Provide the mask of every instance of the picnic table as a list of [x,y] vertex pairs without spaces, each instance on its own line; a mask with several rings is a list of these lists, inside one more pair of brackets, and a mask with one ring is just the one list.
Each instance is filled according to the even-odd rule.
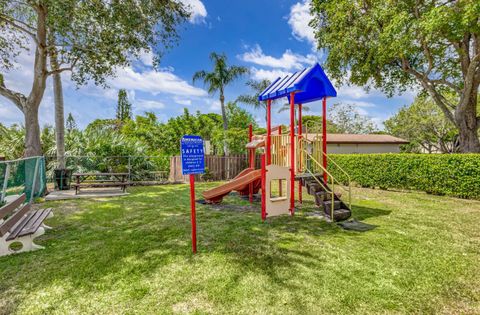
[[78,194],[80,188],[91,187],[97,188],[102,187],[119,187],[124,193],[126,190],[126,188],[129,184],[128,179],[129,173],[102,173],[92,172],[90,173],[75,173],[72,175],[74,179],[74,183],[72,185],[75,189],[75,194]]

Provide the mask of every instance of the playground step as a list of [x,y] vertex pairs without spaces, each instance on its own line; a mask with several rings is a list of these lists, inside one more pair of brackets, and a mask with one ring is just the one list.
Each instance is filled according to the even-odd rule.
[[[324,206],[324,209],[326,213],[329,213],[331,209],[332,205],[332,201],[331,200],[327,200],[323,202]],[[343,203],[339,200],[334,200],[334,210],[337,210],[341,208],[342,204]]]
[[[346,220],[351,217],[351,212],[349,209],[345,209],[341,208],[341,209],[334,210],[333,216],[335,221],[341,221]],[[326,216],[331,219],[330,216],[330,212],[325,212]]]
[[311,180],[315,178],[321,177],[324,174],[320,173],[317,173],[312,175],[311,173],[300,173],[295,176],[295,180]]
[[[322,206],[324,201],[333,199],[332,198],[332,196],[331,192],[321,191],[318,192],[314,194],[315,201],[317,206]],[[341,197],[342,195],[340,192],[339,193],[335,193],[335,198],[337,199]]]
[[307,185],[308,193],[311,195],[315,195],[317,192],[324,191],[324,188],[318,183],[316,182],[312,182]]
[[312,182],[316,182],[316,180],[321,180],[322,176],[322,174],[318,173],[313,175],[309,173],[300,173],[302,174],[298,174],[295,176],[295,180],[300,181],[301,185],[305,187],[310,183]]

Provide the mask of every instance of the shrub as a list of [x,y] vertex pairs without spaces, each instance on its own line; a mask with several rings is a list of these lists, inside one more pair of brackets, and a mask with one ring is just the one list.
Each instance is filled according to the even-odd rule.
[[[418,190],[433,194],[467,198],[480,199],[480,154],[347,154],[331,154],[332,159],[350,175],[352,182],[359,186],[364,187],[387,189],[391,188],[400,189]],[[343,183],[347,182],[346,177],[330,162],[329,169],[333,175]]]

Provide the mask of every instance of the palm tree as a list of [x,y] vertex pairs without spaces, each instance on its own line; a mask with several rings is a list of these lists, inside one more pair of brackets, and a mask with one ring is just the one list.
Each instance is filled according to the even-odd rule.
[[252,89],[255,94],[251,95],[247,94],[241,95],[237,98],[237,102],[252,106],[255,110],[265,110],[265,121],[267,121],[266,103],[258,100],[260,93],[264,91],[268,87],[269,87],[271,83],[268,79],[264,79],[259,81],[251,80],[247,81],[246,84],[248,86]]
[[224,95],[225,87],[241,76],[249,72],[247,68],[238,66],[228,66],[227,62],[227,58],[225,54],[220,54],[213,52],[210,55],[210,59],[213,63],[213,72],[208,72],[204,70],[196,72],[193,76],[193,83],[201,79],[207,88],[209,94],[214,95],[219,91],[219,99],[221,106],[224,134],[224,154],[228,156],[228,149],[226,136],[226,132],[228,129],[228,124],[225,106],[225,97]]
[[[290,103],[285,103],[278,109],[278,113],[280,113],[285,111],[289,111],[290,109]],[[308,112],[310,111],[310,107],[308,106],[302,105],[302,112]],[[295,118],[297,114],[297,108],[295,108]]]

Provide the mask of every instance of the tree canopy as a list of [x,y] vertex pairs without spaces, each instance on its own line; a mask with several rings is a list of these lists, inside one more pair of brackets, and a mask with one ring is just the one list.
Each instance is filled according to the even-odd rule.
[[[371,0],[365,1],[337,0],[312,0],[311,11],[314,17],[310,24],[315,30],[315,36],[319,48],[329,52],[324,66],[332,77],[340,81],[346,81],[369,88],[374,87],[382,90],[389,95],[419,87],[427,93],[446,117],[459,131],[460,151],[465,152],[480,152],[480,144],[477,133],[480,123],[476,106],[480,81],[480,1],[460,0],[446,1],[442,0],[420,1],[416,0],[394,1]],[[456,96],[452,99],[445,97],[451,93]]]
[[376,127],[372,120],[367,116],[360,114],[356,108],[351,104],[336,103],[331,107],[329,116],[335,127],[337,133],[358,134],[368,134],[372,133],[376,131]]
[[127,93],[125,89],[120,89],[118,93],[118,97],[116,113],[116,119],[120,122],[118,123],[123,123],[132,118],[132,105],[128,99],[128,97]]
[[456,130],[451,122],[445,118],[443,114],[440,110],[429,97],[420,96],[409,106],[405,106],[392,117],[385,121],[385,128],[388,133],[408,140],[411,143],[405,147],[406,151],[435,153],[434,152],[450,153],[454,151],[454,145],[457,134]]
[[[98,84],[105,84],[106,77],[114,75],[117,68],[129,66],[133,59],[152,47],[157,47],[157,62],[164,49],[170,47],[178,38],[176,26],[186,20],[189,14],[181,2],[172,0],[120,1],[82,1],[70,0],[54,1],[50,0],[28,1],[20,1],[0,0],[0,94],[8,99],[24,113],[26,130],[26,156],[41,154],[40,135],[38,120],[38,109],[45,90],[47,77],[53,74],[70,71],[74,81],[79,85],[91,80]],[[33,81],[28,95],[24,95],[5,84],[2,72],[12,69],[19,55],[28,53],[29,49],[34,51]],[[49,58],[58,62],[54,68],[49,67]]]

